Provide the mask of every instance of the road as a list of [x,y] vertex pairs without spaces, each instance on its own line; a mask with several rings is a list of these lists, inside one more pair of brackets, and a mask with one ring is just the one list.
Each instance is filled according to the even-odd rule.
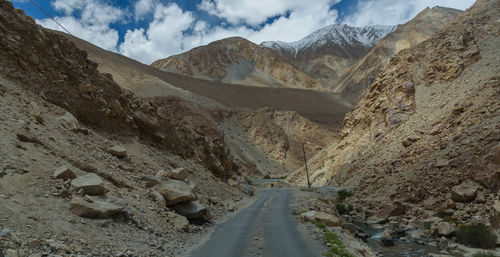
[[254,203],[236,215],[217,227],[208,240],[202,245],[191,253],[190,257],[252,257],[256,256],[271,257],[312,257],[321,256],[325,250],[319,241],[312,240],[299,231],[296,217],[292,215],[289,209],[289,205],[291,194],[289,190],[281,189],[261,189],[259,192],[260,196]]

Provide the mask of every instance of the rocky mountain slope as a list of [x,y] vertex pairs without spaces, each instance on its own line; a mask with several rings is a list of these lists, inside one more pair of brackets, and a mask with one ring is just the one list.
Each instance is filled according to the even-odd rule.
[[299,41],[287,43],[287,42],[274,41],[262,42],[262,46],[272,49],[302,71],[321,84],[326,87],[336,81],[353,64],[367,54],[374,45],[387,34],[394,30],[395,26],[382,26],[382,25],[358,27],[353,27],[346,25],[335,24],[321,29],[314,32]]
[[287,62],[277,54],[269,49],[261,47],[245,39],[237,37],[233,37],[213,42],[205,46],[195,48],[185,53],[155,61],[152,66],[164,71],[178,73],[187,76],[226,83],[268,87],[275,87],[298,88],[321,89],[320,85],[308,76]]
[[129,91],[119,87],[110,74],[102,74],[97,69],[97,64],[87,59],[87,53],[75,47],[73,43],[61,35],[42,28],[20,10],[15,10],[9,1],[0,0],[0,107],[0,240],[0,254],[10,256],[50,255],[131,256],[181,255],[189,242],[196,242],[203,234],[195,232],[208,231],[211,222],[221,219],[240,204],[251,190],[244,177],[240,176],[239,165],[228,156],[233,169],[225,171],[231,185],[221,180],[225,166],[220,164],[221,142],[201,134],[168,112],[174,104],[167,101],[162,102],[138,97]]
[[452,19],[459,15],[462,11],[443,7],[426,8],[414,18],[405,24],[397,26],[395,30],[379,41],[376,44],[367,54],[355,63],[342,74],[338,80],[330,83],[329,87],[345,100],[355,105],[368,86],[371,85],[380,72],[387,64],[392,56],[400,51],[414,46],[432,36],[435,32],[439,30]]
[[[495,216],[492,205],[498,198],[499,181],[500,131],[500,80],[498,76],[500,69],[500,2],[491,0],[479,0],[471,8],[454,19],[429,39],[411,48],[402,50],[391,59],[356,107],[346,116],[337,146],[323,150],[312,162],[313,178],[316,184],[330,184],[352,187],[358,199],[357,205],[362,215],[369,216],[386,207],[394,208],[403,204],[402,212],[404,219],[423,219],[433,215],[440,208],[450,211],[461,223],[480,222],[484,224],[496,224],[490,218]],[[303,183],[304,172],[293,175],[290,180]],[[471,190],[465,199],[463,190]]]

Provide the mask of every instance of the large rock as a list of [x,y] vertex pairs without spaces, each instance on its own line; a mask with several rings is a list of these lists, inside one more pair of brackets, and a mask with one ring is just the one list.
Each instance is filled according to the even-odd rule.
[[155,175],[158,177],[175,179],[179,180],[183,180],[187,178],[188,174],[186,170],[183,168],[176,168],[178,169],[166,170],[161,170]]
[[167,212],[167,217],[170,224],[174,226],[175,229],[180,230],[187,230],[189,227],[189,222],[187,218],[181,215],[177,214],[173,212]]
[[71,181],[71,185],[72,185],[74,189],[78,190],[83,189],[84,194],[93,195],[100,195],[105,194],[104,182],[103,181],[100,176],[97,175],[93,173],[87,173],[89,174],[82,175]]
[[315,221],[316,222],[320,222],[330,227],[339,226],[341,225],[341,220],[337,217],[333,215],[322,212],[318,212],[313,210],[301,214],[301,218],[305,221],[307,222],[311,222]]
[[451,197],[453,201],[458,202],[472,202],[476,197],[477,193],[481,186],[472,181],[468,180],[459,185],[452,188],[451,193]]
[[88,196],[82,197],[76,196],[71,199],[70,205],[70,210],[72,213],[81,217],[94,218],[109,218],[114,216],[122,212],[127,205],[125,201],[121,199],[113,197],[95,196]]
[[60,117],[60,122],[63,127],[73,132],[77,132],[79,128],[78,120],[70,113],[66,111],[65,115]]
[[187,183],[177,180],[169,180],[163,182],[155,187],[156,191],[157,191],[165,198],[167,206],[173,205],[178,203],[187,202],[194,200],[195,196],[192,191],[190,187]]
[[76,174],[75,173],[71,168],[67,166],[64,166],[54,171],[53,176],[54,179],[62,179],[66,180],[68,179],[72,179],[76,178]]
[[437,222],[439,223],[434,223],[431,228],[431,233],[436,236],[451,236],[456,229],[456,225],[448,223],[449,222]]
[[395,204],[383,207],[382,209],[373,216],[372,216],[367,219],[367,223],[372,224],[381,223],[386,222],[389,217],[396,216],[404,215],[406,212],[406,206],[396,202]]
[[105,150],[110,154],[119,158],[123,158],[127,157],[127,150],[122,146],[117,145],[119,146],[114,146],[107,149]]
[[199,219],[203,217],[206,213],[207,211],[205,207],[200,203],[197,201],[192,201],[190,202],[186,202],[174,205],[173,207],[176,212],[185,217],[189,219]]

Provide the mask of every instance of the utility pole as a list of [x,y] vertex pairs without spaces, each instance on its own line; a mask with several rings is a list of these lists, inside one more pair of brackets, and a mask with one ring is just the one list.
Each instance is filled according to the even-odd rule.
[[307,179],[307,184],[309,189],[311,188],[311,184],[309,178],[307,163],[306,155],[305,152],[304,143],[302,143],[302,147],[304,160],[306,173]]

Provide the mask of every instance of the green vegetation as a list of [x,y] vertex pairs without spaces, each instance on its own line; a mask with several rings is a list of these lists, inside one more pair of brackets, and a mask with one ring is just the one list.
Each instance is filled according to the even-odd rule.
[[313,221],[312,220],[312,224],[313,224],[317,227],[321,229],[325,229],[326,227],[326,225],[321,222]]
[[453,214],[450,212],[448,212],[441,208],[441,209],[438,210],[435,215],[440,218],[445,219],[443,218],[451,217]]
[[342,215],[348,213],[349,210],[348,209],[344,204],[340,203],[336,203],[335,206],[339,214]]
[[463,225],[459,226],[458,230],[456,232],[457,240],[458,242],[469,246],[486,249],[494,248],[496,245],[497,238],[495,234],[488,230],[488,228],[484,224],[478,223],[477,224]]
[[339,238],[337,234],[326,229],[323,229],[324,235],[326,242],[331,244],[331,248],[326,252],[322,254],[325,256],[330,256],[349,257],[353,257],[353,256],[346,248],[342,242]]
[[493,253],[481,252],[475,254],[471,257],[496,257],[498,256]]
[[262,178],[265,179],[271,179],[270,175],[268,174],[267,174]]
[[342,191],[337,192],[337,200],[338,202],[342,202],[347,198],[352,196],[352,193],[350,191],[344,190],[340,190]]

